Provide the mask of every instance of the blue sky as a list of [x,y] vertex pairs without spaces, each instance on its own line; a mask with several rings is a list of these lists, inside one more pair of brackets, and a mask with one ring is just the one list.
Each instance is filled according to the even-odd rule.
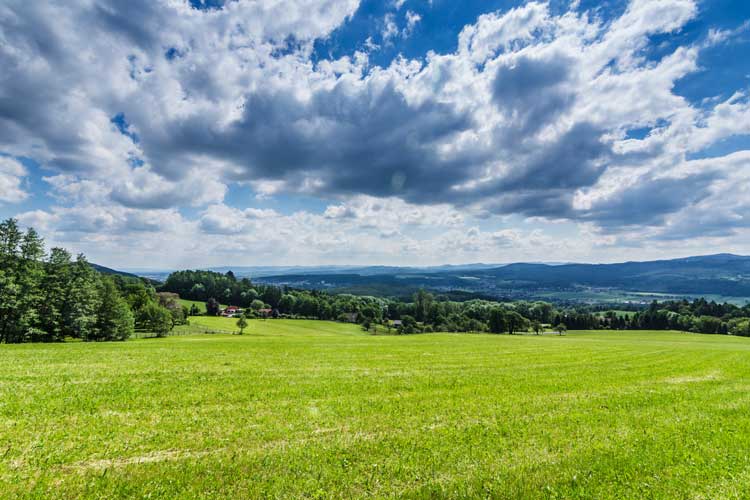
[[225,1],[219,0],[65,2],[9,0],[0,17],[0,173],[0,215],[37,228],[51,245],[61,245],[111,267],[193,267],[214,265],[427,264],[553,260],[611,262],[723,252],[750,253],[750,41],[750,3],[738,0],[557,0],[529,2],[506,0],[328,0]]

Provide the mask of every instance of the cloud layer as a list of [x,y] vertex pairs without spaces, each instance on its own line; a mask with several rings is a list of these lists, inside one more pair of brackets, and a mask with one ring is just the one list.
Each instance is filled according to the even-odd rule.
[[[679,238],[729,239],[735,244],[747,235],[748,154],[739,150],[703,159],[701,153],[729,139],[750,135],[750,101],[741,81],[734,96],[695,104],[675,93],[676,82],[700,69],[700,52],[743,31],[712,31],[696,44],[674,46],[658,57],[652,57],[653,38],[677,33],[700,14],[696,0],[632,0],[616,19],[575,8],[555,14],[546,2],[530,2],[506,11],[487,13],[459,31],[454,53],[428,53],[421,59],[396,58],[386,67],[373,65],[365,50],[335,60],[318,57],[314,46],[357,13],[359,0],[240,0],[198,10],[188,0],[29,2],[9,0],[0,7],[0,129],[0,179],[0,203],[19,203],[27,198],[24,167],[12,158],[29,157],[49,174],[44,179],[57,204],[21,214],[22,219],[45,226],[59,238],[80,231],[116,248],[120,235],[170,234],[188,252],[201,250],[186,243],[191,234],[204,234],[217,251],[237,253],[289,246],[295,260],[371,255],[374,260],[423,251],[437,260],[456,257],[503,258],[507,248],[528,252],[532,241],[552,245],[561,240],[539,232],[543,224],[574,224],[570,238],[589,237],[586,246],[664,245]],[[411,36],[423,16],[395,2],[381,43]],[[258,199],[280,196],[325,200],[323,209],[291,212],[258,208]],[[247,193],[243,201],[226,202],[232,189]],[[494,229],[478,221],[495,220]]]

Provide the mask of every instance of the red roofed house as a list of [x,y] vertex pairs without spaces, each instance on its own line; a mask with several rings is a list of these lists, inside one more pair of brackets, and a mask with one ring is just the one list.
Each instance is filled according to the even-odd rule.
[[230,306],[226,308],[221,312],[221,316],[228,317],[233,317],[238,316],[242,314],[242,310],[238,307],[234,306]]

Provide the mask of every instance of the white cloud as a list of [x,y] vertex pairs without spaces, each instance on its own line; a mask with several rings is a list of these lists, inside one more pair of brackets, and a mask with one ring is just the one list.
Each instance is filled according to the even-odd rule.
[[389,13],[384,17],[383,24],[383,28],[381,32],[381,37],[384,43],[387,43],[391,41],[399,35],[399,30],[395,20],[395,16],[393,13]]
[[410,10],[408,10],[405,16],[407,23],[406,27],[402,30],[402,36],[405,38],[409,37],[413,32],[416,26],[422,19],[421,15]]
[[[229,1],[222,9],[199,11],[182,2],[130,2],[74,0],[65,4],[12,0],[1,8],[0,99],[9,104],[0,111],[0,152],[31,157],[49,171],[45,178],[59,205],[24,215],[62,234],[66,228],[86,229],[114,244],[123,230],[148,233],[160,216],[185,252],[199,251],[184,235],[201,228],[223,253],[259,250],[276,259],[285,242],[317,256],[358,251],[374,256],[368,245],[383,244],[381,256],[415,247],[442,259],[453,256],[438,247],[491,250],[509,244],[531,251],[528,233],[471,232],[472,216],[523,217],[580,223],[592,239],[634,234],[624,221],[657,239],[678,233],[690,217],[727,228],[714,233],[730,235],[745,230],[745,202],[727,187],[744,180],[745,162],[728,156],[694,162],[685,158],[730,137],[750,133],[750,107],[746,89],[699,107],[674,93],[675,82],[694,72],[705,44],[679,47],[657,61],[645,58],[651,35],[677,32],[699,14],[696,0],[632,0],[621,17],[609,21],[578,8],[555,15],[545,2],[529,2],[518,8],[483,15],[459,33],[456,53],[429,54],[423,59],[398,58],[385,68],[373,65],[365,52],[313,62],[313,41],[326,37],[356,12],[358,0]],[[321,213],[280,214],[226,206],[225,197],[231,185],[251,186],[259,200],[290,193],[338,200]],[[410,35],[422,18],[398,0],[384,20],[382,38],[389,43]],[[0,202],[15,203],[26,198],[23,167],[8,157],[0,158]],[[707,44],[726,43],[736,32],[708,32]],[[201,211],[198,220],[184,220],[179,208]],[[707,216],[713,206],[728,214],[720,223]],[[652,127],[644,139],[629,137],[629,130]],[[443,229],[450,239],[427,234],[429,227]],[[152,249],[161,244],[143,235]],[[376,50],[371,38],[366,50]]]
[[20,162],[12,158],[6,157],[0,157],[0,202],[9,203],[17,203],[26,199],[29,195],[23,187],[23,179],[27,174],[26,170]]

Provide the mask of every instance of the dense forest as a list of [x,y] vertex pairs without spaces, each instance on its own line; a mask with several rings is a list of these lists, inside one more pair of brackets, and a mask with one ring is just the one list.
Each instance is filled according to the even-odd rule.
[[154,288],[142,279],[117,275],[105,275],[97,272],[82,254],[73,259],[69,252],[61,248],[52,248],[47,254],[43,240],[32,227],[23,233],[13,218],[0,223],[0,342],[8,343],[61,341],[69,338],[93,341],[126,340],[138,329],[161,335],[167,334],[175,325],[184,320],[184,311],[172,303],[162,304]]
[[74,258],[63,248],[53,248],[47,253],[43,240],[32,227],[23,232],[14,219],[0,223],[0,342],[8,343],[61,341],[69,338],[87,341],[125,340],[138,330],[164,336],[177,325],[188,322],[190,315],[200,314],[198,307],[187,308],[179,303],[179,298],[206,302],[208,314],[220,314],[220,303],[242,307],[247,317],[259,316],[261,311],[271,311],[274,318],[300,318],[357,322],[365,329],[403,334],[437,331],[515,333],[529,330],[539,333],[550,327],[556,331],[593,329],[678,330],[702,333],[750,336],[750,304],[742,307],[703,300],[654,302],[647,308],[634,312],[597,311],[584,306],[557,308],[548,302],[500,302],[476,299],[461,301],[419,290],[411,301],[369,296],[359,296],[257,284],[246,278],[237,279],[231,271],[223,274],[209,271],[180,271],[171,274],[162,285],[141,278],[97,272],[81,254]]

